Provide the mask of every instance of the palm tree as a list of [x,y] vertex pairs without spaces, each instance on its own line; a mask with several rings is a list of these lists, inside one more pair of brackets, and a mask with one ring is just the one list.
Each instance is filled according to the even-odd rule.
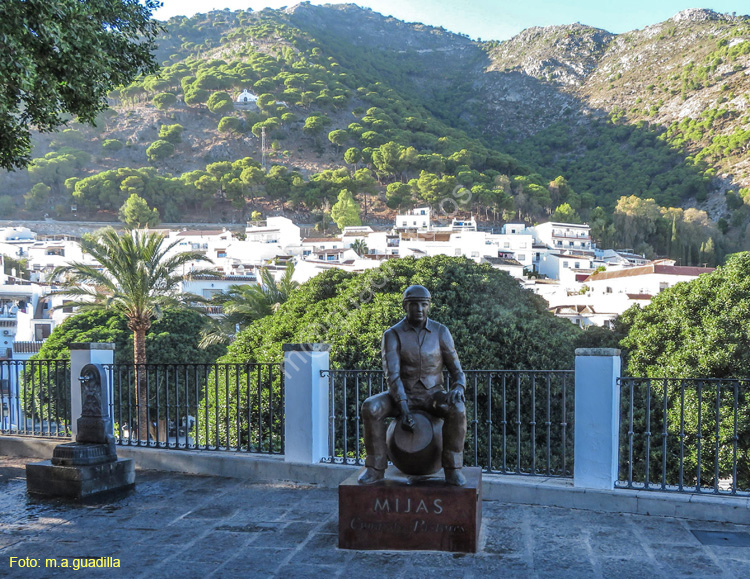
[[[197,296],[178,292],[178,285],[186,276],[178,273],[191,261],[210,261],[205,255],[195,252],[170,253],[180,240],[166,244],[163,235],[151,232],[130,231],[120,236],[113,228],[106,228],[92,235],[84,237],[80,244],[83,251],[93,257],[99,266],[76,261],[55,269],[52,277],[63,277],[63,295],[74,297],[79,309],[111,309],[123,315],[128,319],[128,328],[133,331],[135,373],[136,387],[135,391],[140,425],[146,425],[148,421],[147,386],[143,369],[147,361],[146,352],[146,335],[154,318],[158,317],[165,306],[185,304],[203,299]],[[143,429],[139,434],[144,434],[148,429]]]
[[253,321],[264,317],[276,311],[291,295],[299,286],[298,282],[292,280],[294,269],[293,264],[289,264],[280,280],[276,281],[272,273],[266,267],[260,270],[261,284],[230,285],[226,292],[215,297],[214,301],[223,306],[224,313],[221,319],[213,321],[211,327],[204,331],[201,343],[201,347],[222,343],[229,343],[237,331],[247,326]]
[[351,244],[351,248],[360,256],[364,255],[364,254],[368,253],[369,249],[365,240],[363,239],[357,239]]

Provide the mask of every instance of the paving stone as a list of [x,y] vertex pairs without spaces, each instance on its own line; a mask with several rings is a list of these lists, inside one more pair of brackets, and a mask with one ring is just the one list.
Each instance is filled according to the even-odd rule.
[[285,483],[261,484],[222,478],[138,470],[135,493],[106,503],[88,505],[28,499],[25,492],[24,460],[0,457],[0,577],[70,577],[70,569],[10,570],[9,556],[49,557],[106,556],[119,557],[122,568],[86,570],[85,577],[201,578],[272,577],[397,577],[413,579],[443,576],[487,579],[491,577],[640,579],[644,577],[750,577],[750,548],[702,545],[690,530],[708,530],[750,533],[750,525],[728,525],[662,517],[484,501],[482,547],[478,554],[338,550],[337,490]]
[[696,546],[689,546],[666,544],[654,544],[650,546],[656,560],[661,565],[669,570],[670,575],[684,577],[707,577],[722,576],[722,571],[700,545]]

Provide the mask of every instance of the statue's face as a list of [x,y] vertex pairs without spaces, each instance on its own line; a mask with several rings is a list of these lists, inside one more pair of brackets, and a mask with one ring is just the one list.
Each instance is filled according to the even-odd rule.
[[430,301],[426,300],[412,300],[405,302],[403,306],[406,313],[406,317],[408,322],[413,325],[420,325],[426,321],[430,307]]

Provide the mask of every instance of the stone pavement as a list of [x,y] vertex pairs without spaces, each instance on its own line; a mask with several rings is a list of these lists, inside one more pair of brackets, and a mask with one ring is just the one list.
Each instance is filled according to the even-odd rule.
[[[25,492],[24,464],[33,460],[0,457],[0,576],[25,577],[61,577],[77,573],[73,569],[45,568],[47,558],[72,565],[77,558],[108,557],[119,560],[120,568],[85,569],[83,576],[183,578],[204,577],[352,577],[356,579],[373,576],[418,578],[438,575],[452,577],[600,577],[604,578],[683,577],[750,578],[750,546],[706,546],[691,531],[704,530],[738,534],[739,539],[750,539],[750,526],[692,521],[672,518],[598,512],[485,501],[481,552],[475,555],[428,552],[384,552],[346,551],[337,549],[337,491],[289,483],[260,484],[234,479],[138,470],[136,491],[108,504],[83,505],[29,499]],[[37,559],[38,568],[10,568],[10,557]]]

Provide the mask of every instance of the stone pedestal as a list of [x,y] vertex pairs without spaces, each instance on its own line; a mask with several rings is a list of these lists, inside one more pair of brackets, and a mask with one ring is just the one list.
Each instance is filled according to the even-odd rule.
[[135,469],[133,459],[118,458],[113,462],[106,462],[90,465],[63,466],[53,465],[51,460],[26,465],[27,490],[30,494],[51,497],[61,497],[75,499],[84,499],[103,493],[118,491],[127,491],[135,487]]
[[126,491],[135,486],[135,470],[133,459],[118,459],[109,419],[106,393],[107,382],[103,367],[97,364],[87,364],[82,368],[80,377],[81,387],[82,415],[77,421],[76,441],[58,445],[54,450],[52,460],[26,465],[27,491],[31,494],[44,496],[83,499],[102,493],[117,491]]
[[385,480],[371,485],[360,485],[357,481],[357,472],[339,485],[339,547],[345,549],[372,550],[426,550],[460,552],[477,552],[482,515],[481,478],[481,467],[463,468],[467,483],[462,488],[445,484],[442,471],[430,477],[408,477],[393,467],[388,467]]

